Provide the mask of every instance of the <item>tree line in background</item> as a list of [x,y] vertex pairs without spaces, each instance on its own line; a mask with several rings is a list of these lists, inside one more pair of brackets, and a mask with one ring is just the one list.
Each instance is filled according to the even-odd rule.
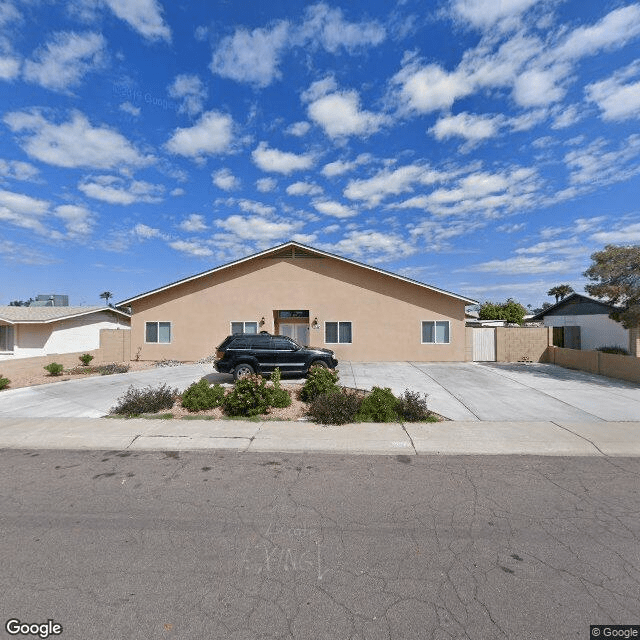
[[[582,274],[592,282],[585,285],[585,290],[590,296],[603,300],[616,307],[610,314],[611,318],[621,323],[627,329],[640,324],[640,245],[622,246],[606,245],[604,249],[591,255],[592,265]],[[486,301],[478,310],[480,320],[502,320],[516,324],[522,324],[527,311],[523,305],[509,297],[506,302],[496,303]],[[575,291],[569,284],[560,284],[549,289],[547,295],[554,297],[556,304]],[[529,312],[535,315],[554,305],[544,302],[541,308],[533,310],[529,304]]]

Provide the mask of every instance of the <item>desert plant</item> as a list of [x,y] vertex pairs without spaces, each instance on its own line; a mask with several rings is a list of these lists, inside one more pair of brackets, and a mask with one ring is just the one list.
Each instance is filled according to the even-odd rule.
[[167,409],[172,408],[179,391],[169,387],[164,383],[156,388],[151,387],[151,386],[141,389],[130,386],[125,394],[117,400],[117,405],[111,409],[110,413],[120,415],[133,416],[145,413],[156,413],[163,409]]
[[10,383],[10,379],[3,377],[0,373],[0,390],[2,390],[8,387]]
[[267,413],[271,405],[271,399],[272,389],[267,387],[265,379],[258,375],[248,375],[239,379],[235,384],[232,392],[228,393],[224,398],[222,404],[225,412],[231,416],[243,416],[248,417],[257,415]]
[[411,422],[417,422],[427,420],[431,417],[431,413],[427,407],[427,402],[428,398],[427,394],[422,394],[409,390],[405,390],[404,394],[398,399],[397,411],[401,416],[404,421]]
[[322,424],[334,424],[338,425],[353,422],[360,407],[362,399],[357,393],[344,389],[337,388],[327,393],[323,393],[317,396],[311,403],[308,410],[309,416],[316,422]]
[[43,367],[47,372],[48,370],[50,376],[57,376],[61,374],[64,368],[62,364],[53,362]]
[[291,405],[291,395],[289,391],[281,387],[281,374],[280,370],[277,366],[271,374],[270,378],[272,383],[270,403],[272,407],[281,408],[285,408]]
[[212,409],[220,405],[224,397],[224,389],[218,384],[211,386],[205,378],[192,384],[186,389],[182,395],[181,403],[184,408],[191,412],[195,412],[205,410]]
[[300,398],[306,402],[311,402],[318,396],[322,394],[338,390],[337,382],[338,380],[338,375],[335,371],[320,367],[314,367],[309,372],[306,380],[300,392]]
[[398,400],[392,392],[390,388],[373,387],[372,391],[363,399],[355,419],[370,422],[393,422],[398,421],[400,417],[398,413]]
[[596,350],[604,353],[624,355],[630,355],[628,350],[620,346],[603,346],[596,349]]
[[90,362],[95,358],[91,355],[87,353],[85,353],[81,355],[80,354],[79,359],[84,367],[88,366]]
[[112,363],[98,367],[97,371],[102,375],[110,375],[114,374],[127,373],[129,370],[129,366],[122,364]]

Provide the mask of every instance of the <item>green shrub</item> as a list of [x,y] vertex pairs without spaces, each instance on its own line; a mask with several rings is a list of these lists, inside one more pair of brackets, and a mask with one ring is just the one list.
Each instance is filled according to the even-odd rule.
[[337,382],[338,378],[337,372],[321,367],[314,367],[309,372],[306,380],[300,392],[300,397],[303,401],[308,402],[312,401],[320,395],[338,390]]
[[181,402],[182,406],[192,412],[194,412],[211,409],[220,406],[224,397],[224,389],[218,384],[211,386],[205,378],[191,385],[183,392]]
[[53,362],[43,367],[47,371],[48,371],[51,376],[57,376],[61,374],[64,368],[62,364]]
[[319,395],[311,402],[308,410],[308,414],[316,423],[325,424],[334,424],[338,425],[353,422],[360,407],[362,400],[360,396],[354,392],[337,388],[333,390]]
[[7,378],[2,377],[1,373],[0,376],[0,390],[2,390],[8,387],[10,383],[10,380]]
[[130,386],[125,394],[118,399],[118,404],[110,410],[110,414],[133,416],[145,413],[156,413],[164,409],[172,408],[179,391],[169,387],[164,383],[156,388],[150,386],[143,389],[140,389]]
[[235,382],[233,391],[229,393],[224,397],[222,405],[225,412],[231,416],[243,416],[248,417],[257,415],[267,413],[271,405],[272,388],[267,387],[265,379],[258,375],[247,375]]
[[623,347],[617,346],[603,346],[596,349],[596,350],[604,353],[624,355],[630,355],[629,351]]
[[398,399],[398,403],[397,410],[404,421],[411,422],[417,422],[426,420],[430,418],[431,414],[427,407],[427,402],[428,398],[427,394],[422,394],[409,390],[405,390],[404,394]]
[[80,355],[79,359],[84,367],[88,366],[90,362],[95,358],[91,355],[87,353]]
[[277,366],[273,372],[272,372],[270,377],[272,383],[270,403],[272,407],[279,408],[285,408],[291,405],[291,395],[289,391],[281,387],[281,374],[280,370]]
[[397,422],[400,418],[398,411],[398,400],[392,392],[390,388],[373,387],[372,391],[363,400],[356,416],[357,420],[372,422]]
[[114,374],[127,373],[129,370],[129,366],[122,364],[113,363],[109,364],[98,367],[97,371],[102,375],[110,375]]

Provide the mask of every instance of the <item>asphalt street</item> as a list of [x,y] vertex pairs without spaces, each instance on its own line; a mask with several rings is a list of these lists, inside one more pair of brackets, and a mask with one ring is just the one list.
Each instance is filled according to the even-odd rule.
[[500,456],[364,456],[267,453],[147,451],[76,452],[13,449],[0,451],[0,587],[3,622],[13,617],[26,622],[55,621],[63,626],[62,640],[160,638],[246,640],[256,638],[343,639],[588,639],[590,624],[640,623],[640,458]]

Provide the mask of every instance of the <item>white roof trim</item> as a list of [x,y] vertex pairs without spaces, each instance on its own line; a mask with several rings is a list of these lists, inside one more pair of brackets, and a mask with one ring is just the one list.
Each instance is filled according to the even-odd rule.
[[112,312],[129,319],[131,316],[127,313],[112,307],[105,307],[77,313],[46,319],[36,319],[32,320],[28,319],[15,319],[13,320],[0,316],[1,321],[11,325],[26,324],[47,324],[59,321],[107,311],[108,312]]
[[123,306],[151,295],[159,293],[178,285],[186,283],[222,270],[269,254],[290,247],[296,247],[363,268],[410,283],[435,292],[459,299],[468,304],[476,304],[478,301],[444,290],[420,282],[388,271],[320,250],[315,248],[291,241],[263,251],[220,266],[168,284],[117,303],[116,306]]

